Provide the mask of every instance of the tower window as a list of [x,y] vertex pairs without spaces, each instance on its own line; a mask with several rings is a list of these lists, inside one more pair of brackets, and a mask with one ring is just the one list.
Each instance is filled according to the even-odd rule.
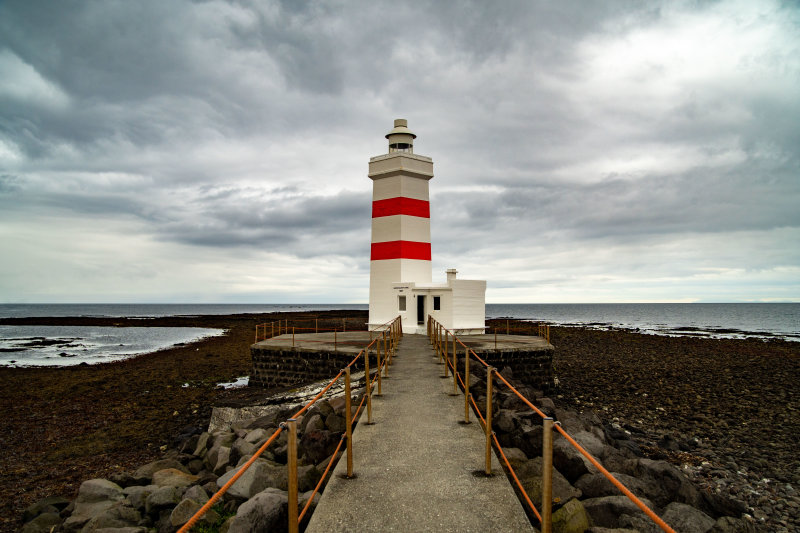
[[406,296],[399,296],[398,299],[398,305],[399,311],[406,311]]
[[434,310],[440,310],[440,296],[434,296],[433,299],[433,304]]

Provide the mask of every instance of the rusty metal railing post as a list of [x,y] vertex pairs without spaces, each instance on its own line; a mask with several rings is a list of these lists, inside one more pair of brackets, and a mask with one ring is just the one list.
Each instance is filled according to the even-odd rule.
[[494,345],[495,351],[497,348],[497,327],[495,323],[493,330],[494,328]]
[[552,417],[547,417],[543,419],[542,471],[542,515],[541,529],[542,533],[551,533],[552,527],[552,485],[553,465],[552,461],[553,449],[553,430],[554,422]]
[[337,350],[337,346],[338,342],[337,337],[337,332],[335,328],[334,329],[334,349],[335,353]]
[[353,476],[352,439],[351,398],[351,379],[350,368],[349,366],[345,368],[345,409],[346,431],[346,437],[347,441],[346,445],[347,459],[347,477],[350,478]]
[[369,348],[367,347],[364,352],[365,362],[366,389],[367,399],[367,407],[368,419],[367,423],[372,425],[372,416],[371,393],[372,389],[371,384],[370,366],[369,361],[370,357]]
[[443,349],[444,371],[444,377],[446,378],[449,376],[448,369],[449,364],[448,359],[448,341],[447,343],[449,332],[445,330],[443,343]]
[[380,341],[378,338],[376,341],[377,365],[377,370],[378,388],[377,395],[380,396],[382,395],[382,380],[381,375],[382,377],[381,356]]
[[387,347],[386,333],[384,330],[382,333],[383,350],[384,354],[384,377],[388,377],[389,367],[391,363],[391,354],[388,352]]
[[318,318],[315,318],[315,333],[318,333]]
[[506,334],[509,335],[510,333],[509,325],[509,321],[507,318],[506,322],[506,326],[507,326],[506,330]]
[[456,338],[455,331],[453,334],[452,350],[453,354],[453,395],[456,396],[457,394],[457,361]]
[[271,338],[274,338],[275,336],[275,324],[273,321],[271,324],[272,333],[271,334]]
[[465,425],[470,423],[469,416],[470,381],[469,364],[469,348],[465,347],[464,362],[465,371],[464,388],[464,404],[465,410],[464,421]]
[[486,421],[485,434],[486,438],[485,449],[485,475],[491,475],[491,460],[492,446],[491,442],[492,432],[492,407],[493,385],[493,376],[495,369],[494,367],[488,367],[487,370],[486,397]]
[[297,459],[297,430],[296,419],[291,418],[286,421],[285,425],[288,429],[287,465],[288,475],[288,529],[289,533],[298,533],[298,482]]
[[292,346],[294,349],[295,345],[295,327],[293,327],[292,330]]
[[343,332],[346,332],[346,318],[344,318],[342,319],[343,327]]

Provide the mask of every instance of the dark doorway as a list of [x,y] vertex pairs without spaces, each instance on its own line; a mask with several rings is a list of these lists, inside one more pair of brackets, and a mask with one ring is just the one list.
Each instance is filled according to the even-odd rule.
[[417,298],[417,315],[418,325],[425,325],[425,296],[418,295]]

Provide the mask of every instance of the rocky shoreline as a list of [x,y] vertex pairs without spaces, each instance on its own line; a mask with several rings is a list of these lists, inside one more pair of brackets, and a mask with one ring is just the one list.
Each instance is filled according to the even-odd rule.
[[800,343],[775,340],[744,339],[740,340],[656,336],[618,330],[589,330],[578,328],[553,328],[551,339],[556,348],[555,373],[560,378],[560,390],[553,395],[557,403],[584,413],[592,413],[607,423],[615,424],[627,431],[647,457],[666,460],[680,467],[699,489],[729,496],[743,503],[758,531],[800,532],[800,458],[797,441],[800,436]]
[[[555,408],[579,430],[601,437],[604,447],[627,441],[639,450],[634,463],[651,462],[670,464],[691,480],[698,494],[717,494],[732,518],[743,519],[760,531],[800,531],[799,499],[795,489],[800,478],[796,439],[800,435],[797,392],[800,363],[800,343],[658,337],[622,331],[601,331],[576,328],[553,328],[551,340],[556,347],[555,372],[561,387],[549,392]],[[148,408],[140,387],[80,387],[90,374],[73,375],[58,368],[39,374],[22,369],[0,369],[3,399],[12,412],[4,423],[4,446],[2,500],[7,519],[0,527],[8,532],[19,529],[24,508],[47,494],[73,498],[82,481],[92,478],[112,480],[162,456],[166,447],[181,445],[171,456],[188,469],[187,455],[195,455],[186,446],[209,421],[211,403],[238,405],[257,403],[267,391],[221,391],[209,386],[201,390],[194,408],[190,400],[182,407]],[[186,380],[193,364],[213,358],[206,370],[228,380],[247,371],[253,323],[264,322],[264,317],[230,317],[188,317],[179,325],[233,324],[228,335],[164,353],[140,357],[120,364],[133,380],[148,382],[148,387],[172,390],[168,379],[159,386],[153,376],[175,361],[177,350],[189,359],[178,380]],[[64,442],[54,438],[37,441],[38,435],[82,427],[80,408],[91,423],[98,424],[106,410],[105,400],[117,406],[137,402],[149,416],[126,435],[135,439],[126,449],[115,437],[116,425],[105,432],[109,448],[102,449],[102,434],[75,432],[74,439],[94,444],[74,449],[63,457],[48,455],[47,446],[63,449]],[[58,394],[48,403],[38,396],[26,396],[27,387],[45,386],[49,381],[55,383]],[[102,376],[119,378],[120,369],[93,370]],[[252,428],[238,427],[233,442],[246,438]],[[514,421],[525,416],[511,413],[503,423],[522,428]],[[716,519],[724,515],[697,504],[709,517]],[[590,494],[577,480],[571,480],[584,496]],[[12,391],[24,400],[14,404]],[[206,357],[217,351],[220,357]],[[524,461],[536,460],[526,454]],[[74,392],[82,391],[90,400]]]

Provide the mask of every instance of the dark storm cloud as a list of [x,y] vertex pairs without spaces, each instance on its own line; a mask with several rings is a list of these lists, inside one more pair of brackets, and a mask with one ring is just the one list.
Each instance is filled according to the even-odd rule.
[[[769,260],[775,268],[799,269],[792,239],[800,227],[800,182],[798,73],[800,9],[773,1],[749,5],[727,2],[642,4],[627,1],[579,4],[519,1],[496,3],[476,2],[145,2],[5,1],[0,11],[0,221],[19,226],[57,214],[65,227],[97,218],[127,224],[145,239],[220,254],[258,250],[309,260],[337,257],[339,271],[366,268],[369,251],[369,181],[366,177],[367,158],[385,151],[383,136],[396,116],[406,116],[417,135],[417,152],[434,157],[436,177],[431,183],[434,252],[454,256],[470,251],[487,264],[511,251],[524,262],[535,264],[543,242],[597,256],[595,271],[573,270],[562,277],[601,276],[640,261],[639,247],[709,248],[707,238],[720,244],[701,261],[726,272]],[[641,270],[673,264],[676,275],[692,275],[692,259],[655,256]],[[526,273],[509,267],[498,286],[524,286]],[[554,284],[566,267],[551,266],[533,281]],[[609,245],[625,249],[619,258],[603,255]],[[556,251],[548,256],[565,264],[575,259]]]

